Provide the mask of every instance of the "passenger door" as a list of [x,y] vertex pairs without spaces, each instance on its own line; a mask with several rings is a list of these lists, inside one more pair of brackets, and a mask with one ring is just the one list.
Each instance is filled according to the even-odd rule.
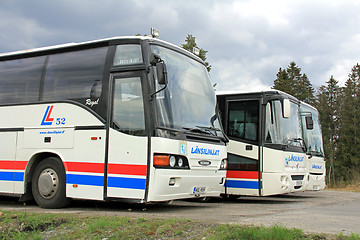
[[108,141],[107,179],[107,197],[117,198],[136,199],[142,201],[145,197],[147,166],[147,156],[148,142],[145,130],[145,121],[143,93],[140,73],[124,73],[111,75],[112,87],[112,91],[111,113],[109,117],[110,121]]
[[260,170],[259,151],[259,100],[237,100],[227,102],[227,134],[230,139],[228,146],[228,160],[229,164],[228,169],[226,186],[227,194],[252,195],[260,195],[260,191],[262,187]]

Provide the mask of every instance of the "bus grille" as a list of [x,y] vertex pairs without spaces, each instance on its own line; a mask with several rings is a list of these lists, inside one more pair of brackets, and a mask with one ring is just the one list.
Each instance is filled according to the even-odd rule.
[[304,179],[304,175],[293,175],[291,176],[292,180],[303,180]]

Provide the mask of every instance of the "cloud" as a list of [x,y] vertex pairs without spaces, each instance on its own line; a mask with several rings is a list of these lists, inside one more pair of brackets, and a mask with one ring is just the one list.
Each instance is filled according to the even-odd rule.
[[0,52],[21,50],[22,49],[27,49],[37,45],[38,38],[45,38],[49,34],[45,29],[38,25],[36,21],[20,15],[20,16],[11,12],[4,11],[0,9],[0,17],[1,15],[0,24],[0,30],[3,34],[0,34]]
[[211,75],[214,82],[218,82],[217,88],[222,89],[244,88],[251,81],[260,86],[271,86],[280,67],[286,68],[291,61],[295,61],[315,87],[325,83],[332,75],[341,82],[346,80],[352,66],[359,62],[360,36],[358,32],[360,2],[347,0],[303,0],[299,1],[277,0],[272,1],[258,0],[231,0],[217,1],[213,0],[193,1],[188,0],[178,1],[157,0],[153,1],[133,0],[104,0],[100,2],[95,0],[64,0],[60,1],[36,0],[29,1],[13,0],[0,1],[0,52],[45,46],[69,42],[77,42],[122,35],[148,34],[151,27],[156,27],[161,31],[161,39],[179,45],[183,44],[187,34],[195,35],[198,46],[208,51],[207,58],[212,67]]

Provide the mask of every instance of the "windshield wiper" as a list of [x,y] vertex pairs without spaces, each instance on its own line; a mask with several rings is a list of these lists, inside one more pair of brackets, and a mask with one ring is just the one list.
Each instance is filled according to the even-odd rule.
[[323,154],[321,152],[315,151],[307,151],[307,153],[310,157],[311,159],[313,156],[322,157],[323,157]]
[[287,140],[290,144],[293,143],[299,143],[301,146],[301,141],[304,139],[301,138],[290,138],[292,139],[287,139]]
[[214,131],[216,136],[217,136],[217,133],[215,132],[220,131],[221,133],[221,129],[211,126],[208,127],[204,126],[195,126],[198,128],[210,131]]
[[[301,145],[302,138],[289,138],[291,139],[286,139],[286,141],[287,143],[280,144],[283,145],[283,150],[285,150],[291,146],[298,147],[303,147]],[[301,146],[296,146],[291,143],[297,143]]]
[[184,127],[182,128],[191,132],[200,133],[208,134],[209,135],[216,136],[215,134],[208,129],[206,128],[196,126],[196,128],[192,128]]
[[[219,137],[223,141],[226,143],[230,141],[229,140],[228,138],[221,129],[215,127],[209,126],[210,127],[202,126],[194,126],[197,128],[183,128],[194,132],[205,133],[209,134],[213,136]],[[217,133],[217,131],[220,131],[223,135],[224,136],[219,136]]]

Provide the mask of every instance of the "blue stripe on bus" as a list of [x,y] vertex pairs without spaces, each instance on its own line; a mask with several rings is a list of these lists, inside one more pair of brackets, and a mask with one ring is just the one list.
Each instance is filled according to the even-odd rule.
[[108,187],[122,188],[135,189],[145,190],[146,183],[146,179],[133,178],[115,177],[108,177]]
[[[254,189],[259,189],[259,182],[257,181],[248,181],[230,180],[226,180],[226,187],[233,188],[237,188]],[[261,189],[262,187],[262,181],[261,183]]]
[[67,174],[66,177],[67,178],[66,180],[67,184],[78,184],[82,185],[99,186],[103,186],[104,184],[104,177],[102,176],[83,175],[69,174]]
[[0,180],[7,181],[20,181],[18,182],[24,181],[24,173],[22,172],[0,172]]
[[[108,187],[122,188],[135,189],[145,190],[146,180],[146,179],[131,178],[117,177],[108,177]],[[67,181],[66,179],[67,184],[77,184],[81,185],[98,186],[104,186],[104,177],[102,176],[83,175],[71,174],[67,174]]]

